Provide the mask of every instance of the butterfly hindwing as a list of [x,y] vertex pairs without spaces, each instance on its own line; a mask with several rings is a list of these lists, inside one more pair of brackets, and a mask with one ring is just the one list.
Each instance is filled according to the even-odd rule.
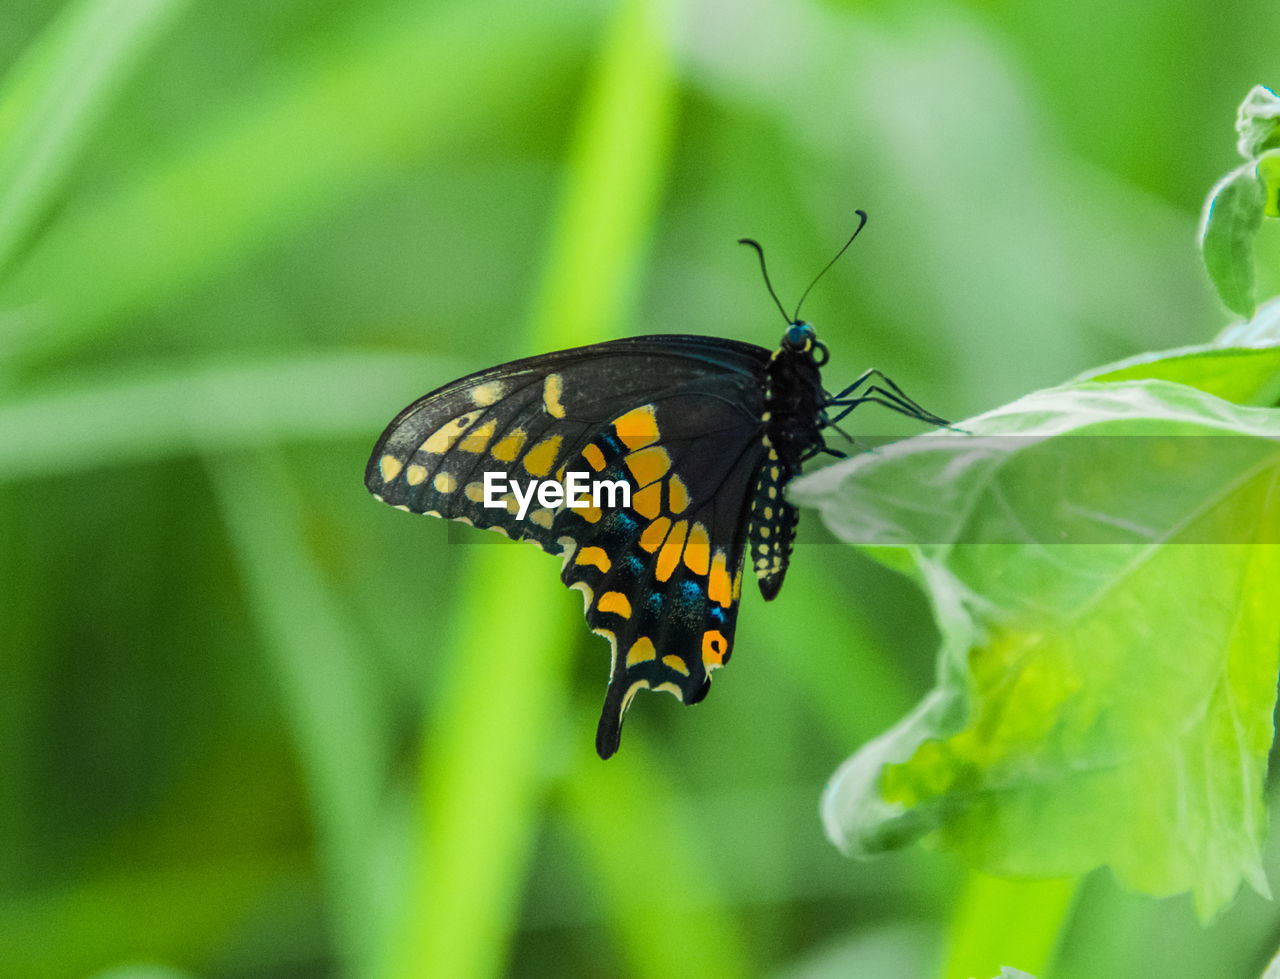
[[561,579],[583,593],[588,625],[612,643],[610,683],[597,734],[597,751],[606,758],[617,749],[623,715],[638,689],[662,690],[691,705],[707,694],[711,671],[726,663],[731,652],[740,590],[748,493],[762,450],[752,429],[739,423],[735,406],[701,392],[672,394],[622,414],[585,446],[581,459],[603,478],[628,482],[631,504],[604,512],[596,508],[564,509],[555,524],[577,548],[566,560]]

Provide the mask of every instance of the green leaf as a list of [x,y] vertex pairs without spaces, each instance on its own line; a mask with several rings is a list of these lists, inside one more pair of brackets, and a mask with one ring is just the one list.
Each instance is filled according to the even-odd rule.
[[1076,377],[1075,381],[1165,380],[1187,385],[1234,403],[1274,404],[1280,392],[1280,300],[1262,305],[1252,319],[1229,326],[1213,342],[1142,354],[1092,369]]
[[1215,338],[1212,345],[1218,347],[1240,346],[1245,347],[1263,347],[1280,343],[1280,299],[1272,299],[1262,305],[1251,319],[1234,323],[1224,328]]
[[1267,820],[1263,794],[1275,699],[1280,610],[1273,591],[1280,576],[1280,441],[1280,415],[1271,410],[1236,406],[1182,385],[1145,381],[1070,386],[1037,393],[963,424],[970,435],[943,430],[841,463],[795,482],[793,499],[819,508],[833,533],[856,544],[914,548],[919,575],[929,586],[942,639],[937,685],[908,717],[846,761],[831,781],[822,806],[828,835],[845,851],[868,856],[927,836],[995,876],[1067,877],[1106,863],[1128,887],[1157,896],[1192,890],[1200,914],[1209,916],[1232,898],[1243,879],[1265,894],[1258,850]]
[[1247,316],[1252,315],[1255,305],[1255,274],[1253,252],[1254,239],[1261,225],[1266,199],[1264,187],[1251,163],[1227,175],[1212,190],[1206,204],[1200,231],[1201,247],[1206,269],[1222,301],[1233,311]]
[[1238,150],[1245,159],[1253,161],[1268,149],[1280,147],[1280,98],[1267,88],[1259,85],[1254,87],[1248,94],[1239,109],[1236,127],[1240,135],[1237,145]]

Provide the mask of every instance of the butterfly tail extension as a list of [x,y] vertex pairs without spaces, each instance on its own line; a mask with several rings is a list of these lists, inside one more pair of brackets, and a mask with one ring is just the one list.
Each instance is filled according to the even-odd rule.
[[738,605],[722,558],[708,559],[700,531],[690,535],[677,524],[668,529],[661,543],[636,532],[636,514],[620,509],[605,519],[590,544],[575,551],[565,564],[561,577],[568,586],[583,593],[587,621],[592,630],[608,639],[611,646],[610,678],[597,734],[597,751],[605,759],[617,751],[624,715],[639,690],[668,692],[687,705],[704,698],[710,686],[709,672],[728,660]]
[[616,753],[620,745],[622,719],[625,709],[622,702],[624,693],[622,685],[611,682],[607,691],[603,708],[596,732],[596,751],[601,760],[606,760]]

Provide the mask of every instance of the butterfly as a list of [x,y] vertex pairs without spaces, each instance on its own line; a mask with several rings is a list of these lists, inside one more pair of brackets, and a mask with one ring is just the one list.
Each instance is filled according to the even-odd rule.
[[[441,517],[533,542],[562,559],[561,580],[583,594],[586,623],[611,644],[610,677],[595,741],[601,759],[617,752],[625,713],[639,690],[667,691],[688,705],[705,698],[713,671],[730,661],[744,568],[750,568],[766,601],[778,596],[795,540],[798,512],[784,497],[786,485],[816,454],[844,455],[826,446],[823,433],[860,405],[873,402],[934,425],[948,424],[919,406],[879,370],[869,370],[834,396],[823,388],[819,371],[830,355],[811,325],[786,312],[769,281],[762,247],[750,238],[739,240],[757,251],[766,286],[788,324],[776,351],[724,337],[653,335],[614,340],[513,361],[455,380],[416,400],[397,415],[377,441],[366,468],[365,485],[377,499],[405,511]],[[799,303],[866,225],[866,214],[859,210],[859,228],[804,292]]]

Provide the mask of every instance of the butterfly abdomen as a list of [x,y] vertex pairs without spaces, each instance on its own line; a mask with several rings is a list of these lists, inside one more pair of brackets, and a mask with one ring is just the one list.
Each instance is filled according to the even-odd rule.
[[761,593],[766,600],[772,600],[781,590],[793,545],[799,513],[784,497],[786,484],[801,471],[802,461],[824,444],[821,433],[822,415],[825,398],[811,335],[794,345],[785,340],[772,356],[766,369],[762,443],[763,454],[751,495],[747,558],[756,574]]

